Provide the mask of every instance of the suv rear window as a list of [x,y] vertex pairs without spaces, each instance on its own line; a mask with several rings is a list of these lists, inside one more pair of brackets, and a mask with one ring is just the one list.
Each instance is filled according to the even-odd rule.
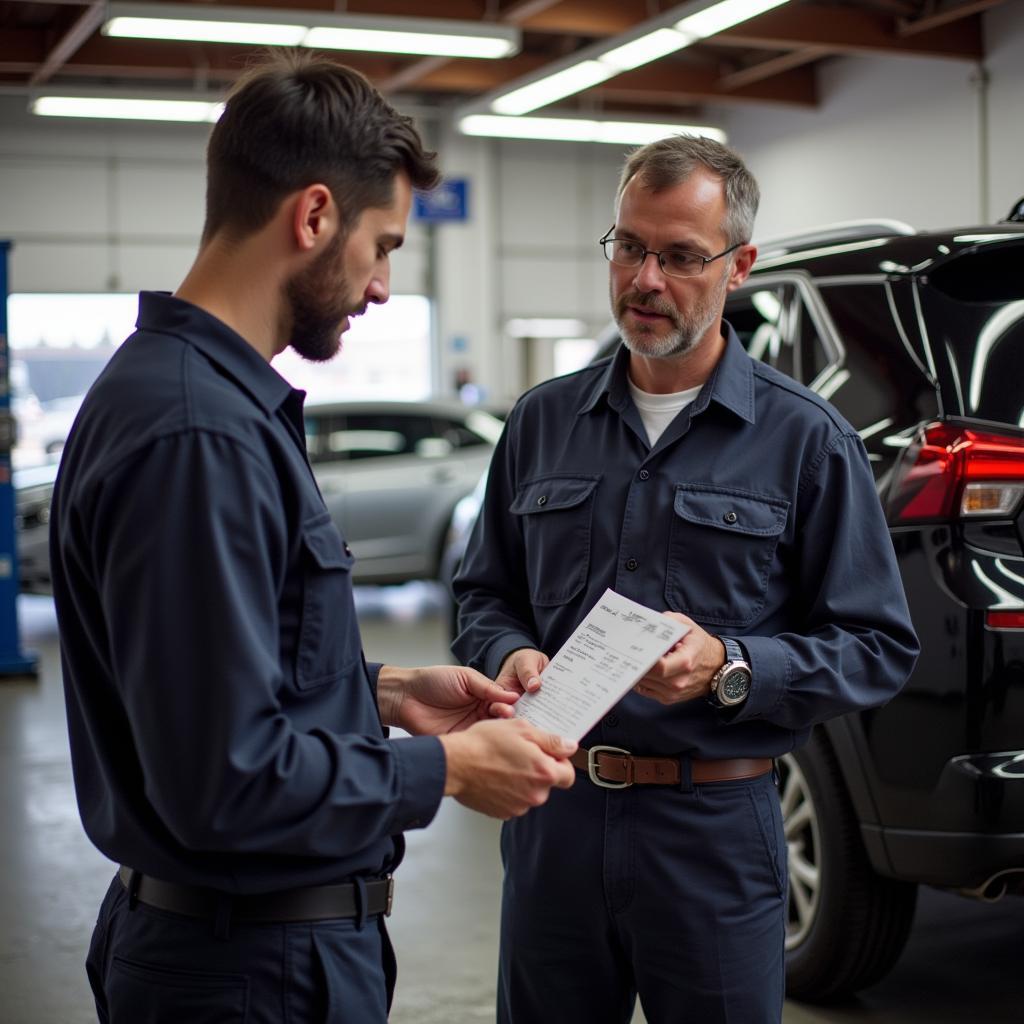
[[953,394],[946,396],[947,412],[954,403],[962,415],[1020,426],[1024,422],[1024,287],[1024,243],[994,244],[952,260],[920,279],[922,309],[934,358],[950,367]]

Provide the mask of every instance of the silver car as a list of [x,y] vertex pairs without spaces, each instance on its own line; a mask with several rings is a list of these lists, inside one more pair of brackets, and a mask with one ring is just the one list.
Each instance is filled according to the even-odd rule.
[[457,501],[472,491],[487,466],[503,425],[499,416],[479,408],[444,402],[374,402],[366,401],[307,406],[306,437],[310,460],[328,509],[357,556],[353,579],[360,583],[392,583],[437,578],[446,534]]

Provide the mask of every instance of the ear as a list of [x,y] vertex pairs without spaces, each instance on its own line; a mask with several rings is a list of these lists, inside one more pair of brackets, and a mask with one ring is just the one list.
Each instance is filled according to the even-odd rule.
[[339,213],[330,190],[326,185],[318,183],[309,186],[294,195],[291,222],[292,231],[298,249],[303,252],[307,252],[323,245],[339,227]]
[[747,244],[739,247],[734,253],[729,276],[728,291],[733,291],[745,282],[751,271],[757,256],[757,248],[753,245]]

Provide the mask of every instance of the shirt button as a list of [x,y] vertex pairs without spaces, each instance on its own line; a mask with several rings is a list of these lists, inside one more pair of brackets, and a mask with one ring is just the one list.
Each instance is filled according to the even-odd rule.
[[645,480],[649,479],[650,474],[647,469],[641,469],[639,472],[639,477],[641,480]]
[[626,568],[630,571],[634,571],[638,568],[638,564],[637,559],[631,558],[626,561]]
[[542,495],[537,500],[537,504],[540,506],[544,506],[547,502],[547,497]]
[[733,511],[728,511],[723,517],[724,521],[729,524],[733,524],[737,522],[738,518],[737,514]]
[[619,719],[616,714],[609,714],[605,719],[605,724],[610,727],[614,727],[618,725]]

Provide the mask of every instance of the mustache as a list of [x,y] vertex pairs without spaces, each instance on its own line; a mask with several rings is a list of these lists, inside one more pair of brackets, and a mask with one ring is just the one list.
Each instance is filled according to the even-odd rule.
[[674,324],[677,320],[678,312],[673,304],[653,293],[641,293],[637,291],[625,293],[619,297],[617,305],[620,315],[624,313],[627,307],[632,306],[670,318]]

